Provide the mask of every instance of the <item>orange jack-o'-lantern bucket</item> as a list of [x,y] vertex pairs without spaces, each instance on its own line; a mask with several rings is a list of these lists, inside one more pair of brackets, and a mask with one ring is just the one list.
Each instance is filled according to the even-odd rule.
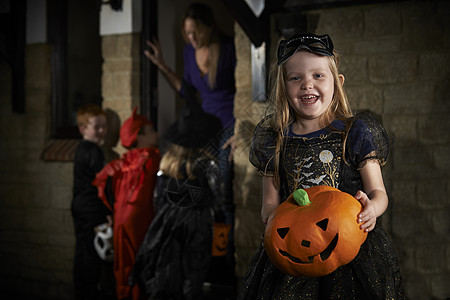
[[271,262],[282,271],[293,276],[303,275],[316,277],[329,274],[339,267],[348,263],[354,259],[359,251],[360,247],[367,237],[367,233],[360,229],[356,219],[362,208],[361,204],[354,197],[335,188],[327,186],[317,186],[309,188],[296,190],[286,201],[279,205],[265,231],[264,245]]

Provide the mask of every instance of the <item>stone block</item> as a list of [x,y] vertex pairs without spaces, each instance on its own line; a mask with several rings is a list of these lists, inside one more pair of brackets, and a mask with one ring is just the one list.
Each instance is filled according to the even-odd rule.
[[130,97],[122,98],[114,97],[112,98],[106,99],[103,103],[105,109],[107,108],[113,110],[117,115],[120,125],[125,120],[131,115],[131,101]]
[[140,66],[138,61],[134,60],[131,58],[121,58],[119,59],[113,59],[106,61],[108,62],[103,65],[103,71],[104,73],[111,72],[113,73],[118,72],[122,72],[132,70],[139,70]]
[[[432,222],[434,230],[437,234],[443,237],[445,237],[450,231],[450,211],[449,207],[448,200],[444,199],[442,199],[443,202],[447,202],[445,206],[442,210],[437,210],[433,212],[432,218]],[[450,267],[448,270],[450,271]]]
[[[353,49],[351,53],[368,55],[369,54],[380,54],[399,53],[401,50],[401,34],[396,36],[381,36],[375,39],[371,38],[372,39],[366,39],[359,41],[352,41]],[[343,58],[344,62],[346,59],[346,55]]]
[[[435,49],[435,46],[444,44],[447,38],[443,28],[440,23],[438,18],[436,18],[437,11],[435,5],[431,5],[426,2],[411,2],[403,7],[403,50],[423,51]],[[423,21],[427,19],[427,23]]]
[[409,299],[420,300],[429,300],[430,295],[431,291],[431,285],[430,280],[422,275],[413,272],[408,274],[407,274],[405,282],[405,288],[407,295]]
[[407,114],[403,115],[397,114],[386,114],[384,120],[384,126],[391,135],[393,140],[393,147],[405,147],[413,145],[417,143],[418,137],[418,116],[414,114]]
[[248,70],[246,65],[241,65],[244,63],[238,63],[236,67],[235,74],[236,89],[239,91],[241,87],[242,88],[248,87],[252,85],[252,74],[247,71]]
[[447,272],[440,275],[438,275],[432,276],[431,281],[431,294],[434,300],[435,299],[449,299],[450,297],[450,289],[449,280],[450,272]]
[[47,220],[44,218],[48,217],[45,212],[47,210],[43,209],[33,208],[31,209],[27,209],[24,213],[22,217],[23,223],[23,229],[28,231],[31,232],[44,232],[48,229],[47,228],[45,224]]
[[256,252],[257,247],[241,247],[235,256],[236,258],[236,266],[235,268],[236,276],[240,278],[243,278],[248,270],[251,262]]
[[235,156],[241,157],[241,162],[245,164],[249,164],[249,153],[253,135],[253,132],[255,127],[253,123],[249,121],[245,120],[236,122],[236,126],[235,130],[236,134],[236,145]]
[[24,123],[24,135],[25,137],[29,137],[40,136],[41,137],[46,135],[48,126],[47,127],[48,121],[48,116],[42,115],[35,115],[27,117]]
[[1,203],[1,207],[20,208],[26,207],[29,203],[29,199],[33,193],[30,189],[24,189],[22,185],[12,184],[10,185],[4,185],[0,187],[0,199],[2,199]]
[[381,89],[377,87],[373,86],[353,85],[349,85],[346,89],[347,94],[351,107],[354,112],[368,110],[377,114],[381,114],[383,111],[383,93]]
[[427,144],[441,144],[450,143],[450,123],[449,112],[444,112],[441,114],[436,114],[420,118],[418,124],[419,134],[419,138],[422,143]]
[[417,183],[417,200],[419,207],[426,210],[431,209],[442,209],[448,206],[447,196],[446,181],[442,179],[432,177],[428,180],[423,180]]
[[438,82],[450,78],[450,56],[448,53],[444,53],[424,53],[420,55],[419,62],[419,80],[430,81],[436,81]]
[[368,65],[367,58],[363,56],[357,56],[354,55],[350,56],[346,56],[342,60],[340,71],[345,77],[345,87],[347,84],[351,86],[366,84],[368,80]]
[[60,225],[64,228],[64,232],[67,234],[72,234],[74,233],[74,229],[73,218],[70,210],[65,210],[67,211],[63,211],[63,223]]
[[73,247],[69,247],[59,246],[57,247],[49,245],[35,249],[33,257],[36,262],[36,266],[43,269],[54,270],[68,270],[73,262],[73,252],[69,251]]
[[401,265],[401,270],[402,274],[412,274],[416,273],[417,267],[416,269],[415,250],[414,243],[409,243],[405,242],[404,246],[407,245],[407,247],[398,247],[402,250],[398,252],[399,263],[400,261]]
[[10,295],[10,299],[18,298],[17,297],[17,296],[20,291],[20,295],[26,295],[31,296],[31,288],[32,282],[18,276],[13,276],[15,277],[9,277],[7,281],[7,285],[6,283],[2,284],[2,290],[3,294]]
[[389,4],[387,5],[370,7],[366,9],[364,15],[365,19],[364,26],[364,35],[365,37],[397,35],[401,33],[402,29],[402,16],[401,18],[402,11],[400,6],[395,4]]
[[411,174],[420,175],[428,174],[433,168],[434,162],[432,149],[429,149],[423,145],[419,143],[411,143],[411,145],[407,147],[401,147],[399,146],[391,151],[391,158],[393,162],[393,171],[397,174],[403,174],[407,173]]
[[41,232],[28,232],[24,235],[26,235],[26,241],[31,245],[42,246],[46,244],[47,242],[47,233]]
[[61,234],[67,231],[62,226],[64,219],[64,212],[65,211],[56,209],[52,208],[54,209],[48,209],[41,213],[43,220],[40,221],[45,224],[45,230],[53,235],[54,234]]
[[49,246],[60,247],[62,246],[67,247],[75,247],[75,237],[64,233],[57,233],[53,234],[49,234],[47,240],[48,240],[48,244]]
[[52,163],[45,162],[43,167],[41,167],[45,176],[44,180],[47,185],[52,185],[56,182],[62,186],[73,186],[73,163],[61,162],[50,162]]
[[48,298],[53,299],[61,299],[60,291],[58,285],[57,285],[53,282],[32,281],[32,294],[35,295],[46,295]]
[[396,84],[387,86],[384,90],[384,112],[388,114],[402,115],[405,114],[422,114],[438,113],[442,108],[436,106],[433,96],[434,92],[434,87],[432,83],[422,82],[420,85],[412,83]]
[[404,239],[416,239],[414,240],[422,239],[422,237],[426,237],[433,231],[433,227],[427,215],[422,211],[417,210],[415,211],[401,212],[397,211],[392,218],[392,235]]
[[116,35],[104,35],[106,36],[102,36],[102,56],[105,62],[110,59],[115,58],[117,58],[118,54],[118,44],[117,39],[118,41],[118,36]]
[[445,271],[446,266],[445,265],[445,246],[441,244],[438,243],[430,245],[421,245],[417,247],[416,251],[417,269],[419,273],[426,274],[438,274],[441,272]]
[[450,246],[447,241],[446,254],[446,259],[447,263],[446,267],[447,271],[450,270]]
[[126,33],[128,34],[123,34],[117,35],[117,56],[123,58],[135,57],[139,57],[140,55],[140,40],[139,33]]
[[256,248],[261,241],[261,235],[264,231],[264,227],[261,220],[260,214],[260,210],[245,209],[241,209],[236,212],[236,216],[235,231],[240,233],[235,235],[235,243],[237,247],[243,247],[243,248],[251,246]]
[[51,87],[51,47],[47,44],[33,44],[27,46],[25,51],[25,69],[26,73],[25,78],[25,89],[31,89],[35,88],[39,89],[43,88],[50,89]]
[[120,98],[123,97],[129,97],[131,96],[133,91],[132,88],[132,76],[131,72],[127,71],[124,72],[114,73],[113,78],[113,95]]
[[433,148],[433,156],[436,167],[440,170],[449,170],[450,168],[450,154],[449,156],[450,150],[450,144],[446,143],[448,144],[435,146]]
[[32,113],[37,113],[45,115],[50,115],[51,109],[51,90],[49,89],[41,89],[38,91],[28,92],[26,98],[26,111]]
[[368,63],[368,69],[370,82],[377,84],[387,84],[411,82],[417,78],[418,68],[418,62],[416,56],[403,54],[392,54],[388,55],[370,57]]
[[133,107],[136,106],[138,106],[140,102],[140,79],[141,77],[139,72],[132,72],[131,77],[131,92]]
[[46,270],[39,268],[28,268],[25,270],[24,271],[21,267],[22,271],[23,277],[29,280],[34,281],[39,281],[48,282],[52,272],[48,270]]
[[114,73],[103,72],[101,81],[102,83],[102,97],[105,99],[103,105],[105,105],[105,101],[109,98],[111,98],[115,96],[114,89]]
[[51,207],[58,209],[65,209],[70,210],[71,206],[71,202],[73,197],[73,187],[71,186],[52,186],[54,187],[50,187],[50,191]]
[[235,200],[238,205],[242,208],[247,208],[252,209],[259,212],[261,208],[262,190],[262,186],[260,177],[256,175],[256,171],[253,166],[249,166],[248,162],[245,164],[235,164],[235,174],[236,174],[234,182],[234,194],[237,199]]
[[391,207],[394,214],[398,211],[399,212],[404,212],[411,211],[416,209],[416,182],[408,180],[397,179],[393,181],[392,186],[392,191],[389,197],[389,206]]
[[23,226],[24,220],[27,216],[26,211],[25,213],[23,209],[11,208],[7,208],[3,207],[0,211],[0,215],[1,225],[2,230],[16,232],[24,229]]
[[[353,39],[359,39],[363,36],[364,30],[364,10],[360,8],[346,9],[348,8],[338,8],[336,9],[331,9],[320,11],[320,17],[316,31],[318,34],[327,33],[331,36],[334,42],[338,44],[340,40]],[[315,10],[314,13],[318,13]]]
[[253,109],[253,105],[252,90],[250,89],[246,89],[240,91],[236,94],[234,108],[234,115],[236,119],[241,119],[245,120],[249,118],[249,116],[251,116]]

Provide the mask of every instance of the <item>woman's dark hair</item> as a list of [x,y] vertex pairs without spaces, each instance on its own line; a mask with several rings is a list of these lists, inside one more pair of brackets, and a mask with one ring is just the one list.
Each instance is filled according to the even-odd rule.
[[212,9],[207,5],[202,3],[191,3],[186,9],[182,19],[184,23],[185,18],[190,18],[194,20],[199,21],[202,23],[206,26],[211,28],[215,28],[216,26],[216,21],[215,21]]

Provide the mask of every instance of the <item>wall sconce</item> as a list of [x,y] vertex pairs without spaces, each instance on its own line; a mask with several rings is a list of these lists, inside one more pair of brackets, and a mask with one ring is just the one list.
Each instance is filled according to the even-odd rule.
[[112,9],[116,11],[121,11],[122,9],[123,0],[112,0],[108,1],[101,1],[101,5],[109,4],[111,8]]

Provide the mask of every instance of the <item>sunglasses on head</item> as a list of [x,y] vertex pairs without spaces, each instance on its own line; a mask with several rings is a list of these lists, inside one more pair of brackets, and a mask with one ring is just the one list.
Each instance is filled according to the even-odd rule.
[[286,62],[291,56],[295,54],[298,50],[303,49],[307,50],[313,53],[325,56],[333,56],[333,44],[331,38],[327,34],[318,36],[314,34],[310,33],[304,33],[300,34],[297,34],[288,39],[280,41],[277,52],[277,62],[278,66]]

